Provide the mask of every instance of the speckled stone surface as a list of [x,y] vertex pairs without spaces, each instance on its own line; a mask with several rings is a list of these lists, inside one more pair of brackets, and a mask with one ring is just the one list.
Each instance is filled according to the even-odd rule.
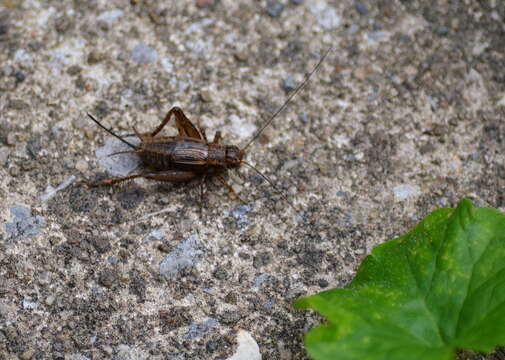
[[[376,1],[332,0],[279,1],[221,0],[194,1],[102,0],[72,1],[0,0],[0,294],[0,359],[238,359],[244,342],[256,357],[258,349],[264,359],[306,359],[302,343],[303,333],[322,320],[311,312],[293,310],[295,298],[347,283],[366,254],[375,245],[405,232],[428,212],[442,206],[454,206],[460,198],[469,197],[479,206],[490,206],[505,210],[505,72],[505,7],[502,1]],[[112,137],[86,118],[89,112],[120,133],[152,131],[172,106],[179,105],[190,119],[206,128],[209,139],[218,129],[224,133],[224,143],[242,145],[285,100],[287,92],[300,83],[331,45],[334,49],[303,91],[248,150],[247,158],[285,193],[283,198],[247,167],[228,172],[227,181],[246,203],[238,202],[216,179],[208,181],[202,204],[198,181],[185,185],[163,184],[140,179],[119,187],[88,189],[79,185],[85,181],[97,181],[115,171],[131,171],[137,164],[131,154],[112,156],[105,164],[99,149],[114,147]],[[166,127],[165,134],[176,134],[173,126]],[[477,358],[473,354],[461,353],[460,358]]]

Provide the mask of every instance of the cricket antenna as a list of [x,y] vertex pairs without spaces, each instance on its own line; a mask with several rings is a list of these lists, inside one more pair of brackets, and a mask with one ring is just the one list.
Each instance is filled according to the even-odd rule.
[[93,121],[99,126],[105,130],[105,131],[118,139],[130,147],[136,150],[140,149],[139,148],[131,143],[127,141],[102,125],[98,120],[94,118],[91,114],[87,113],[88,117],[90,117],[92,121]]
[[277,116],[280,113],[287,107],[292,100],[307,84],[312,76],[319,68],[327,56],[333,48],[332,45],[324,54],[320,59],[316,66],[312,70],[305,78],[301,85],[297,87],[295,91],[291,93],[287,99],[284,103],[264,124],[260,129],[253,137],[241,150],[243,152],[251,145],[272,122]]
[[256,168],[252,165],[243,160],[240,162],[248,166],[252,169],[266,181],[276,190],[278,190],[274,183],[265,175],[262,173]]
[[281,191],[283,190],[278,189],[275,185],[270,179],[251,164],[247,163],[247,162],[243,160],[240,162],[248,166],[252,169],[266,181],[267,181],[272,188],[277,191],[280,195],[293,209],[293,210],[297,211],[297,210],[294,205],[290,202],[286,195]]

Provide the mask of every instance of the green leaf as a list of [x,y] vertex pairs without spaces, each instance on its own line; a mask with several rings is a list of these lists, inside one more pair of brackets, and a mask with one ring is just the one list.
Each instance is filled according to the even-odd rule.
[[361,264],[353,281],[343,288],[330,290],[296,301],[295,306],[299,308],[313,308],[328,319],[328,323],[311,330],[306,334],[305,340],[308,353],[315,359],[374,359],[401,360],[427,359],[431,360],[452,359],[457,348],[488,352],[498,345],[505,345],[505,214],[490,208],[474,209],[470,200],[462,200],[456,209],[442,208],[431,213],[410,232],[398,238],[376,246]]

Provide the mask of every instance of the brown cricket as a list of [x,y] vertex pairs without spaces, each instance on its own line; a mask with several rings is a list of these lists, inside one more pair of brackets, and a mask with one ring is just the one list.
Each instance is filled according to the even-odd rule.
[[[272,122],[276,117],[305,86],[311,77],[315,73],[331,50],[331,47],[320,59],[317,64],[304,80],[288,98],[284,103],[263,125],[246,145],[241,148],[234,145],[221,144],[222,137],[221,132],[217,131],[212,142],[209,142],[203,129],[195,127],[179,107],[172,107],[158,127],[150,133],[140,134],[134,128],[135,134],[140,140],[139,145],[134,145],[104,126],[90,114],[87,115],[101,128],[133,149],[125,152],[135,153],[139,156],[147,170],[137,174],[119,178],[109,177],[98,183],[88,185],[93,186],[104,186],[111,185],[137,178],[142,178],[168,182],[187,182],[199,178],[203,181],[209,176],[214,176],[233,193],[238,197],[233,190],[224,180],[222,174],[230,168],[236,168],[244,164],[250,167],[275,188],[274,184],[258,170],[244,160],[245,151],[261,134]],[[175,118],[178,136],[158,136],[160,132],[170,120],[173,115]]]

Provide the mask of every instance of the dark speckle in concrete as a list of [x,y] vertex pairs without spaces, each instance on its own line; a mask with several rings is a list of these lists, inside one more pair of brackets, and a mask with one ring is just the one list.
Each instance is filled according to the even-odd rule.
[[98,199],[96,193],[93,189],[89,189],[83,186],[76,186],[71,188],[68,194],[68,203],[73,211],[79,213],[87,213],[93,210],[97,205]]
[[109,251],[111,247],[109,239],[105,237],[101,236],[93,236],[90,240],[91,243],[99,254],[103,254]]
[[14,72],[14,76],[17,82],[19,83],[23,82],[26,78],[26,76],[21,70],[17,70]]
[[221,267],[220,267],[216,269],[213,274],[214,278],[215,278],[219,280],[225,280],[228,278],[228,274],[225,268]]
[[99,275],[99,276],[98,280],[101,285],[107,288],[110,288],[118,284],[119,280],[119,276],[116,271],[112,270],[113,269],[109,269],[107,270],[103,270]]
[[111,111],[109,106],[106,101],[99,100],[95,106],[95,117],[98,117],[96,118],[101,119],[107,116],[110,112]]
[[31,158],[36,159],[40,150],[41,150],[42,146],[40,142],[40,138],[39,137],[35,137],[28,141],[26,148],[27,152]]
[[219,320],[223,323],[229,325],[233,325],[237,323],[242,317],[242,314],[236,312],[230,311],[226,311],[219,316]]
[[30,106],[24,101],[20,99],[11,99],[9,103],[9,107],[14,110],[18,110],[19,111],[28,109]]
[[146,293],[146,281],[144,277],[138,272],[133,270],[130,274],[130,280],[129,289],[130,293],[134,294],[135,295],[141,300],[145,299]]
[[254,257],[253,264],[254,268],[258,269],[265,266],[269,265],[272,261],[272,257],[271,253],[266,251],[263,251],[259,253]]
[[126,210],[130,210],[135,208],[139,206],[143,200],[145,196],[145,190],[141,187],[133,183],[129,183],[122,188],[117,194],[117,198],[122,208]]
[[193,320],[193,319],[189,312],[187,307],[182,307],[176,306],[166,310],[160,310],[159,314],[163,332],[167,332],[181,327],[189,325]]

